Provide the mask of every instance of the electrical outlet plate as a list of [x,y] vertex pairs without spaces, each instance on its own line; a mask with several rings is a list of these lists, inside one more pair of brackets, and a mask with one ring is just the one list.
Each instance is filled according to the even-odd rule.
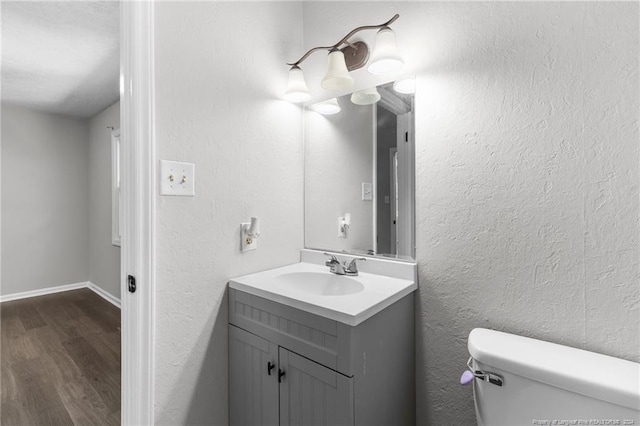
[[254,250],[257,248],[257,238],[250,237],[247,233],[251,224],[249,221],[245,223],[241,223],[240,231],[241,245],[241,251],[244,252]]
[[346,238],[346,230],[344,226],[345,218],[346,217],[338,217],[338,238]]
[[160,162],[160,195],[185,196],[195,196],[195,164],[191,163],[162,160]]

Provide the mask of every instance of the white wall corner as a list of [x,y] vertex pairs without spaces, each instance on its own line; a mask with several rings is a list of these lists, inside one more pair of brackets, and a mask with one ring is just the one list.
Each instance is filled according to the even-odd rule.
[[118,308],[121,309],[121,303],[120,299],[112,295],[90,281],[81,282],[50,287],[34,290],[4,295],[0,295],[0,303],[23,299],[47,295],[63,292],[87,288]]
[[58,286],[49,287],[35,290],[4,295],[0,295],[0,303],[5,302],[35,297],[62,292],[80,289],[89,287],[90,282],[80,282],[76,283]]
[[95,284],[89,281],[86,286],[95,293],[107,301],[115,306],[120,309],[121,307],[121,300],[106,291]]

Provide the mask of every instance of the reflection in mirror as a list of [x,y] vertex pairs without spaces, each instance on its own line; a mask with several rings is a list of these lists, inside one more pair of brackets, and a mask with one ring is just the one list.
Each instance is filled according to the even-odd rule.
[[[337,99],[341,111],[328,115],[321,115],[312,108],[305,111],[305,246],[308,248],[413,260],[415,256],[415,198],[414,95],[397,92],[391,83],[377,87],[379,98],[369,89],[363,94],[346,95]],[[359,105],[370,98],[374,104]]]

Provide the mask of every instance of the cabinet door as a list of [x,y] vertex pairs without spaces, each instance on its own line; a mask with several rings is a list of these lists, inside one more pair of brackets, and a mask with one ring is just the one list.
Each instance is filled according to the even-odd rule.
[[280,369],[286,374],[281,378],[280,391],[280,425],[324,425],[354,425],[352,379],[280,347],[279,351]]
[[229,324],[229,405],[230,425],[244,426],[253,425],[275,426],[279,424],[278,365],[278,348],[275,344]]

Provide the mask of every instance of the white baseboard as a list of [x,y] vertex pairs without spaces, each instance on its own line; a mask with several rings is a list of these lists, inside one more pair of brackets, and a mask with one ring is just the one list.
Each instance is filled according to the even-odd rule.
[[0,295],[0,303],[5,302],[22,299],[40,296],[85,288],[88,288],[98,295],[118,308],[121,308],[121,300],[110,294],[90,281],[76,283],[29,291],[4,295]]
[[75,290],[88,287],[89,282],[82,282],[71,284],[58,286],[35,290],[5,295],[0,295],[0,303],[10,301],[34,297],[68,291]]
[[91,282],[88,282],[88,288],[100,296],[104,299],[120,309],[121,307],[121,299],[117,298]]

